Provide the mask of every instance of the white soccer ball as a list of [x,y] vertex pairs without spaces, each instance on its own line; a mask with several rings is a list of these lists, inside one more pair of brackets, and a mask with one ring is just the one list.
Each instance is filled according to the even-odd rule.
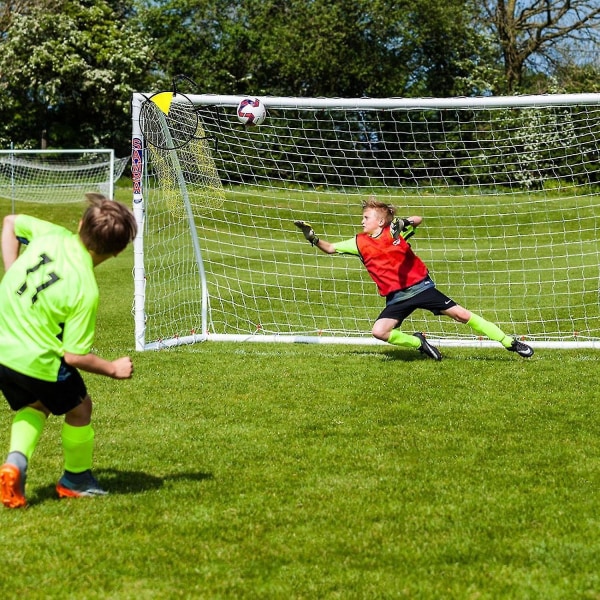
[[237,116],[241,123],[248,126],[257,125],[261,125],[264,121],[266,117],[266,108],[259,98],[244,98],[239,104],[237,110]]

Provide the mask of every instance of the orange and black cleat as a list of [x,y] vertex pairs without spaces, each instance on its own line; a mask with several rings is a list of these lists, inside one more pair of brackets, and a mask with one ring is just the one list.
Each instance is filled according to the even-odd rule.
[[18,467],[9,463],[5,463],[0,469],[0,497],[3,504],[9,508],[20,508],[26,506],[26,499],[24,495],[24,479],[23,475]]

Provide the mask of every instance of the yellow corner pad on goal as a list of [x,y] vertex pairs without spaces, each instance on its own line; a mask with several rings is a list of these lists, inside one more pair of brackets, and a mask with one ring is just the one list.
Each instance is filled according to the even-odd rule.
[[168,115],[173,98],[174,94],[171,92],[162,92],[154,95],[150,98],[152,102],[156,104],[159,109],[166,115]]

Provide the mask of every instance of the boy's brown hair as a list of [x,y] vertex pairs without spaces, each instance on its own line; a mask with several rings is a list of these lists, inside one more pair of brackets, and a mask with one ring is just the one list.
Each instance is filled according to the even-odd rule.
[[378,211],[386,221],[386,224],[390,224],[394,218],[396,212],[396,208],[392,205],[377,201],[374,196],[370,196],[368,200],[364,201],[362,206],[363,210],[368,209],[374,209]]
[[79,235],[86,248],[98,255],[115,255],[122,251],[135,237],[137,233],[137,224],[131,210],[122,203],[108,199],[100,193],[86,193],[85,196],[90,206],[86,210],[82,218],[79,230]]

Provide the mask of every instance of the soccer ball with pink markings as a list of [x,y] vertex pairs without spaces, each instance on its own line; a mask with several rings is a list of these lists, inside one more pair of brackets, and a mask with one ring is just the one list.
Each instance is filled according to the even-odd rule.
[[237,115],[240,122],[247,126],[260,125],[263,123],[266,117],[266,109],[260,98],[244,98],[239,104],[237,110]]

